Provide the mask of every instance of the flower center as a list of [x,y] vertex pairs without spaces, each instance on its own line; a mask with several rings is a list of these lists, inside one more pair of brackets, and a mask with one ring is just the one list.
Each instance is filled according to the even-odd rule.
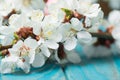
[[29,7],[27,6],[31,5],[32,0],[23,0],[22,2],[24,6]]
[[30,48],[26,46],[23,44],[22,47],[20,47],[19,51],[20,49],[20,56],[27,56],[29,54]]

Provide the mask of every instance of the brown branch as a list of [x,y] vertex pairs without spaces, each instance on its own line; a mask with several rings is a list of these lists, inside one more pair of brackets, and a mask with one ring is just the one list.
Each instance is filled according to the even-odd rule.
[[0,51],[10,48],[12,48],[13,45],[9,45],[3,46],[0,45]]
[[110,33],[99,33],[91,32],[89,33],[93,36],[91,37],[96,37],[100,38],[111,39],[109,40],[114,39]]
[[6,49],[1,51],[0,52],[0,56],[5,56],[9,54],[9,53],[8,49]]
[[[89,33],[93,36],[91,37],[103,38],[113,40],[114,39],[110,33],[99,33],[91,32]],[[0,45],[0,51],[7,49],[12,48],[13,45],[8,45],[4,46]],[[31,34],[32,37],[36,39],[37,37],[35,35]]]

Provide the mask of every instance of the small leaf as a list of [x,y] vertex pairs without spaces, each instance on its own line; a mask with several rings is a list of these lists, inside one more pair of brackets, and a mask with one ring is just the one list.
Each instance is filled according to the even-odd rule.
[[19,36],[15,33],[14,32],[14,37],[17,41],[19,38]]
[[2,52],[0,50],[0,56],[2,56]]
[[72,17],[73,13],[71,10],[63,8],[60,9],[66,13],[66,19],[68,19],[68,20]]

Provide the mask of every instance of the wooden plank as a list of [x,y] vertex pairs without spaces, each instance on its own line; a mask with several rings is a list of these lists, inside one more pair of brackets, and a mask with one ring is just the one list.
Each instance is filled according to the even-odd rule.
[[118,55],[116,55],[112,58],[114,58],[114,63],[116,67],[120,74],[120,56]]
[[[78,65],[68,65],[65,69],[65,73],[68,79],[69,80],[120,80],[120,68],[116,67],[115,61],[111,56],[110,58],[106,58],[102,59],[103,58],[99,59],[95,59],[83,61],[84,62]],[[120,62],[119,63],[120,65]]]
[[25,72],[19,71],[17,72],[12,74],[2,75],[2,79],[0,79],[1,80],[66,80],[63,72],[60,66],[56,64],[46,64],[44,67],[40,68],[32,69],[30,73],[28,74],[23,73]]
[[76,51],[82,56],[82,60],[83,60],[81,63],[76,65],[77,64],[70,64],[65,67],[64,71],[66,76],[68,80],[120,80],[120,56],[116,55],[117,56],[110,56],[101,58],[87,59],[85,56],[83,50],[82,52],[82,48],[79,44],[76,48]]

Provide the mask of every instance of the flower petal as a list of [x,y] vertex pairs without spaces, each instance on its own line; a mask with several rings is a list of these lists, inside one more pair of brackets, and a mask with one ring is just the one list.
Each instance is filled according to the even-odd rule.
[[28,73],[30,70],[30,65],[28,63],[24,62],[21,60],[20,60],[17,62],[17,66],[22,69],[25,73]]
[[19,56],[20,55],[18,51],[19,50],[17,50],[13,48],[9,49],[8,50],[11,55]]
[[35,59],[32,65],[34,67],[40,67],[44,65],[45,63],[45,57],[41,54],[43,53],[39,53],[35,55]]
[[78,31],[81,31],[79,30],[83,29],[83,25],[77,18],[73,18],[69,21],[71,21],[71,24],[74,26],[72,28]]
[[66,50],[72,50],[76,47],[77,43],[77,39],[74,37],[70,38],[69,39],[65,41],[64,46]]
[[50,40],[46,40],[45,44],[46,44],[48,48],[53,49],[57,49],[59,45],[54,41]]
[[6,57],[1,60],[1,73],[6,74],[6,73],[10,73],[14,72],[14,71],[17,66],[16,65],[18,58],[19,57],[13,56],[9,56],[11,57]]
[[42,53],[47,57],[50,57],[51,54],[49,50],[46,45],[42,45],[41,48]]
[[62,35],[58,32],[56,33],[55,33],[49,38],[55,41],[56,42],[60,42],[62,39]]
[[90,35],[91,34],[85,31],[82,31],[77,33],[77,37],[80,43],[85,43],[85,44],[90,42],[91,40],[92,42],[92,36]]
[[23,41],[21,40],[19,40],[13,47],[13,49],[17,50],[18,49],[23,45]]
[[35,58],[35,50],[30,50],[29,55],[29,63],[32,64]]
[[115,27],[112,32],[112,35],[114,39],[119,40],[120,40],[120,27]]
[[24,43],[26,46],[31,48],[32,49],[36,49],[38,46],[38,44],[36,40],[29,38],[27,38],[24,42]]
[[67,53],[67,57],[68,61],[72,62],[73,63],[80,63],[81,61],[81,59],[79,55],[77,55],[79,54],[74,51],[64,51]]

